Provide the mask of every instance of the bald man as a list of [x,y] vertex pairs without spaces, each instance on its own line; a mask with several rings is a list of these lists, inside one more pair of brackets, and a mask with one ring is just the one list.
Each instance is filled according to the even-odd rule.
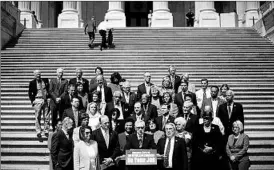
[[180,117],[183,117],[186,121],[186,123],[185,130],[191,133],[193,133],[196,129],[196,128],[199,124],[199,120],[197,115],[192,114],[191,112],[193,105],[193,103],[189,101],[185,101],[183,105],[183,114],[180,115]]
[[86,79],[81,76],[83,76],[83,72],[82,69],[78,68],[76,68],[76,78],[73,78],[69,80],[69,84],[73,84],[75,87],[78,82],[79,82],[83,84],[83,91],[87,93],[89,92],[89,81]]
[[36,70],[33,72],[35,77],[29,84],[29,88],[28,95],[29,93],[29,98],[33,107],[35,111],[35,127],[37,135],[37,136],[40,140],[42,136],[41,121],[41,116],[43,113],[44,117],[44,122],[45,126],[44,127],[45,132],[45,136],[48,137],[49,131],[50,115],[49,115],[47,99],[49,98],[48,92],[49,88],[49,80],[46,78],[41,78],[41,72],[40,70]]

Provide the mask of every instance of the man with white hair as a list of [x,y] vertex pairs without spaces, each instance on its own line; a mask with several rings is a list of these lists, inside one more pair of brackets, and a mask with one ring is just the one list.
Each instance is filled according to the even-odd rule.
[[142,95],[145,94],[149,95],[150,97],[151,95],[151,87],[153,84],[151,82],[151,74],[149,72],[145,72],[144,75],[144,80],[145,82],[138,86],[137,91],[137,100],[140,100]]
[[193,103],[189,101],[185,101],[183,105],[183,114],[178,117],[183,117],[186,121],[186,123],[185,130],[191,133],[192,133],[196,130],[195,129],[198,125],[198,116],[191,113],[192,107],[193,107]]
[[48,137],[49,131],[50,115],[48,109],[48,105],[47,100],[49,96],[48,94],[49,86],[49,80],[46,78],[41,78],[41,71],[39,70],[35,70],[34,73],[35,78],[29,83],[29,90],[28,92],[29,98],[33,107],[35,111],[35,127],[37,135],[37,136],[41,142],[42,133],[41,126],[41,116],[43,113],[44,117],[44,128],[45,136]]
[[232,126],[234,121],[239,120],[244,124],[244,119],[243,108],[242,104],[234,102],[234,93],[232,90],[228,90],[226,93],[226,97],[227,103],[225,103],[219,106],[219,114],[218,116],[223,124],[225,128],[225,132],[226,140],[231,133],[232,135]]
[[122,95],[121,91],[115,91],[113,94],[113,101],[109,101],[111,102],[107,103],[106,108],[106,113],[110,118],[112,113],[111,112],[113,108],[115,108],[119,109],[120,113],[120,117],[119,115],[118,120],[123,120],[130,116],[131,115],[125,115],[125,109],[124,102],[122,100]]
[[52,119],[52,123],[53,131],[55,131],[55,127],[57,123],[57,118],[59,112],[59,118],[62,118],[62,113],[60,113],[60,107],[61,99],[61,95],[65,95],[64,94],[68,89],[68,80],[63,78],[63,73],[64,69],[62,68],[58,68],[56,74],[57,72],[57,77],[50,80],[49,87],[49,95],[51,99],[50,102],[50,108]]
[[81,76],[83,76],[83,72],[81,68],[76,68],[76,78],[73,78],[69,80],[69,84],[73,84],[76,88],[77,83],[80,82],[83,86],[83,91],[87,93],[89,92],[89,81],[86,79]]
[[176,70],[175,66],[171,65],[168,70],[169,74],[168,76],[170,79],[172,84],[172,88],[176,94],[177,92],[178,94],[178,89],[180,85],[181,81],[180,77],[177,75],[176,74]]
[[125,81],[124,83],[123,81],[122,88],[122,100],[125,104],[125,112],[126,112],[130,115],[133,111],[135,102],[137,101],[137,95],[133,92],[131,92],[131,85],[129,81]]
[[167,123],[165,126],[165,131],[166,137],[164,138],[159,139],[158,143],[157,144],[157,151],[164,159],[163,158],[163,163],[159,163],[160,167],[161,170],[165,169],[180,170],[187,170],[188,168],[188,160],[186,146],[184,139],[180,138],[176,136],[176,129],[174,124],[172,123]]
[[100,93],[101,95],[100,96],[101,98],[100,99],[103,104],[104,102],[104,104],[112,101],[113,95],[111,88],[109,87],[104,83],[104,79],[103,75],[99,75],[96,77],[97,85],[98,86],[92,86],[94,87],[90,88],[90,94],[91,94],[95,91],[101,92]]

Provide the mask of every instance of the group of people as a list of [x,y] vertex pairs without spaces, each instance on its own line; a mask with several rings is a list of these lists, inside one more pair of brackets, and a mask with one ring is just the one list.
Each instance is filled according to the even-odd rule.
[[[100,46],[100,48],[101,52],[104,47],[104,49],[109,48],[114,48],[115,46],[113,43],[113,28],[110,27],[108,23],[108,19],[105,19],[105,20],[99,23],[98,28],[99,33],[102,38]],[[95,45],[93,43],[95,39],[95,34],[97,31],[97,26],[96,21],[94,15],[93,17],[92,15],[91,20],[87,21],[86,25],[85,23],[84,33],[89,35],[89,42],[88,46],[92,49],[93,49]],[[106,38],[107,36],[107,32],[108,34],[108,38]]]
[[[109,84],[104,77],[104,73],[101,67],[95,67],[95,76],[89,81],[83,77],[83,70],[76,68],[76,77],[69,80],[63,78],[64,69],[57,68],[57,77],[50,80],[41,77],[41,70],[34,70],[35,79],[29,83],[29,98],[35,110],[35,125],[38,139],[45,135],[48,139],[52,169],[65,170],[73,170],[85,169],[89,170],[110,169],[136,169],[140,166],[125,166],[124,157],[126,149],[157,149],[158,166],[142,166],[143,169],[169,169],[198,170],[202,168],[208,170],[230,169],[235,170],[248,170],[250,163],[247,152],[249,145],[249,138],[244,132],[244,117],[242,104],[234,102],[234,93],[226,83],[220,87],[213,85],[208,88],[208,80],[204,78],[201,82],[201,89],[196,90],[195,85],[189,82],[189,74],[177,75],[175,66],[169,66],[168,74],[163,77],[162,84],[157,86],[151,82],[151,75],[148,71],[144,73],[144,82],[137,86],[137,93],[131,91],[131,84],[121,76],[119,72],[115,72],[111,75]],[[41,127],[41,114],[44,114],[44,131]],[[54,131],[49,136],[50,122]]]

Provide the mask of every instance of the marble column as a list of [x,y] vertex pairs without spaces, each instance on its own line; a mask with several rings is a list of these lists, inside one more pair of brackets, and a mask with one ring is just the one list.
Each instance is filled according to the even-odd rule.
[[78,28],[79,26],[79,15],[77,9],[77,2],[75,1],[63,1],[63,9],[61,14],[59,14],[58,19],[58,28]]
[[153,1],[153,7],[152,22],[151,27],[173,27],[173,17],[171,12],[170,14],[170,11],[168,7],[168,1]]
[[34,11],[38,21],[38,23],[36,23],[36,28],[40,28],[42,27],[41,14],[41,1],[32,1],[31,4],[31,10]]
[[200,2],[199,1],[195,1],[195,14],[194,27],[199,27],[199,22],[200,8]]
[[109,26],[113,28],[126,27],[126,17],[124,11],[125,6],[125,2],[123,1],[109,1],[109,8],[106,14],[105,15],[105,20],[109,20],[108,21]]
[[29,1],[19,1],[18,4],[18,9],[21,11],[20,16],[20,22],[24,25],[24,21],[26,25],[25,26],[27,28],[36,28],[36,22],[33,15],[32,16],[31,9],[31,2]]
[[260,6],[258,1],[250,1],[246,2],[245,18],[245,27],[251,27],[253,26],[253,22],[256,23],[258,21],[259,17],[258,11],[257,10]]
[[82,10],[82,1],[77,1],[77,10],[79,14],[79,27],[82,28],[83,28],[84,24],[83,20],[82,17],[83,19]]
[[236,1],[236,10],[238,17],[238,27],[244,27],[245,17],[246,6],[246,2],[244,1]]
[[214,7],[214,1],[200,1],[202,2],[197,2],[199,3],[198,8],[199,6],[199,27],[220,27],[220,18],[218,13],[216,13],[216,11]]

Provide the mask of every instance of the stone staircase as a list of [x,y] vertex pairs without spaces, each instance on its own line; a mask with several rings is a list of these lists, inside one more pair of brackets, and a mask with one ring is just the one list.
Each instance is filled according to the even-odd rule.
[[[274,45],[268,40],[261,37],[252,28],[125,28],[114,30],[114,42],[117,48],[100,51],[98,46],[91,50],[87,46],[88,38],[81,29],[25,29],[17,43],[8,45],[5,50],[1,50],[1,169],[48,169],[49,152],[46,139],[40,143],[36,137],[34,125],[34,112],[27,95],[29,82],[33,77],[33,70],[38,69],[42,70],[42,77],[53,78],[56,72],[56,68],[61,67],[65,68],[64,77],[68,79],[75,76],[75,67],[83,68],[85,78],[91,79],[94,75],[94,67],[99,66],[103,67],[108,82],[111,74],[118,70],[123,77],[131,81],[133,91],[136,91],[136,86],[143,81],[143,72],[148,71],[152,73],[152,83],[160,85],[162,77],[167,73],[168,65],[176,65],[178,75],[186,72],[190,73],[190,81],[200,88],[200,79],[205,77],[209,79],[209,85],[220,85],[227,82],[236,93],[235,100],[243,104],[245,117],[245,132],[250,136],[250,147],[248,151],[252,162],[251,170],[274,170],[274,88],[273,84],[274,78]],[[97,32],[95,43],[99,44],[100,37]]]

